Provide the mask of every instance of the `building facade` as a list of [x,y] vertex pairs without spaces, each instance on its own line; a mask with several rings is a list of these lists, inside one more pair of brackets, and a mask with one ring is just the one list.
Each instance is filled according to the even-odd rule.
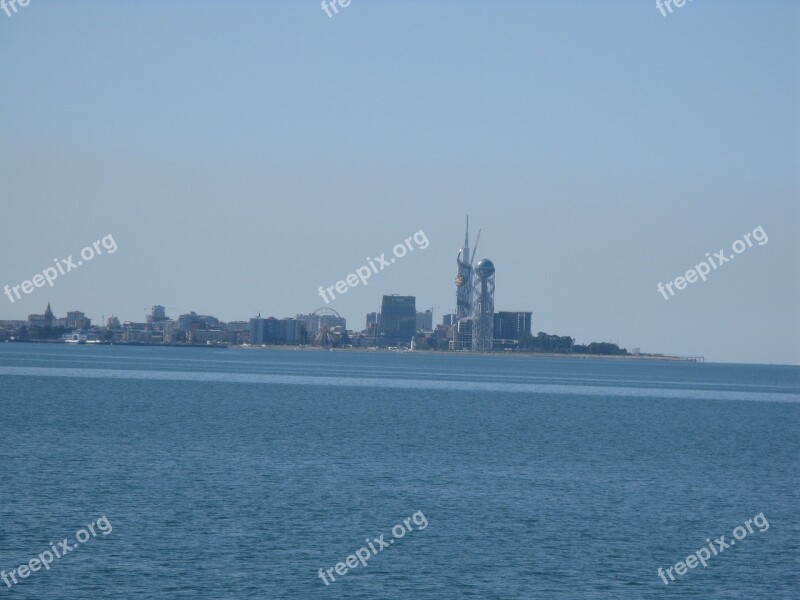
[[150,324],[156,323],[168,320],[168,318],[165,313],[165,307],[160,305],[156,305],[151,308],[151,314],[147,316],[147,322]]
[[55,318],[49,302],[48,303],[45,311],[42,315],[34,314],[28,315],[28,327],[32,329],[37,328],[42,329],[55,326],[54,325]]
[[177,323],[178,330],[184,332],[193,329],[220,329],[220,323],[217,318],[209,315],[199,315],[192,311],[192,312],[179,316]]
[[378,323],[378,333],[377,344],[385,346],[409,345],[416,332],[416,309],[414,296],[384,295],[382,301],[380,316]]
[[67,313],[66,322],[66,328],[71,329],[89,329],[91,326],[91,319],[87,318],[83,312],[79,311],[72,311]]
[[375,336],[376,331],[379,317],[379,313],[376,312],[366,313],[366,324],[365,333],[369,336]]
[[473,325],[473,317],[466,317],[459,320],[454,329],[453,345],[451,349],[458,350],[471,350],[473,343],[472,337]]
[[416,312],[416,331],[433,331],[433,314],[430,309],[423,312]]
[[532,327],[532,313],[525,311],[500,311],[494,314],[494,330],[493,334],[495,340],[511,340],[518,341],[524,337],[531,335]]
[[305,326],[305,322],[300,319],[289,318],[279,319],[272,317],[264,318],[258,317],[250,319],[249,326],[249,344],[254,345],[279,344],[299,344],[306,343],[307,339]]

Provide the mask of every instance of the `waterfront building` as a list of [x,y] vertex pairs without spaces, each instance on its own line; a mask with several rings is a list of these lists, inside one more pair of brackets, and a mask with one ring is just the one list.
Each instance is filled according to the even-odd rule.
[[375,336],[379,317],[379,313],[376,312],[366,313],[366,324],[365,333],[369,336]]
[[253,345],[278,344],[299,344],[306,343],[307,339],[305,323],[302,319],[286,318],[282,319],[278,319],[274,317],[262,318],[259,313],[259,316],[250,320],[249,327],[249,343]]
[[262,319],[260,313],[258,316],[249,320],[249,343],[252,345],[261,345],[265,344],[266,332],[266,319]]
[[232,321],[225,324],[225,328],[228,333],[228,343],[234,345],[247,343],[249,339],[249,322],[245,321]]
[[450,348],[450,342],[454,339],[455,329],[452,325],[447,325],[441,324],[437,326],[433,333],[437,349],[442,349],[442,350]]
[[219,329],[196,329],[187,331],[187,342],[191,344],[204,344],[208,345],[223,344],[227,342],[228,336],[226,331]]
[[429,309],[424,312],[416,312],[416,331],[433,331],[433,312]]
[[174,343],[180,340],[181,333],[178,329],[178,325],[176,321],[169,319],[158,324],[161,330],[163,342],[166,343]]
[[394,294],[383,296],[378,327],[378,336],[377,341],[378,345],[391,346],[408,345],[416,331],[416,309],[414,296],[402,296]]
[[69,329],[75,329],[79,330],[88,329],[91,327],[91,319],[87,318],[83,312],[79,311],[72,311],[67,313],[66,322],[65,327]]
[[531,335],[532,327],[532,313],[527,311],[500,311],[494,314],[494,322],[493,335],[495,340],[511,340],[518,341],[524,337]]
[[472,339],[473,319],[472,317],[466,317],[459,320],[454,329],[454,337],[452,341],[452,350],[471,350],[473,343]]
[[276,322],[275,343],[290,344],[301,344],[306,342],[306,336],[305,323],[301,320],[287,317]]
[[195,329],[220,329],[220,323],[217,318],[209,315],[198,315],[193,311],[187,314],[180,315],[177,322],[178,324],[178,330],[183,332]]
[[43,315],[35,314],[28,315],[28,327],[32,329],[35,328],[48,328],[54,326],[54,315],[49,302]]
[[147,322],[150,324],[161,322],[168,320],[168,318],[165,313],[165,307],[160,305],[156,305],[151,308],[151,314],[147,316]]

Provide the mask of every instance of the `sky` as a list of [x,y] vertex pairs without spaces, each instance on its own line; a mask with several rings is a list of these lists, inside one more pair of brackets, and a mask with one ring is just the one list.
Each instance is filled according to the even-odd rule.
[[[32,1],[10,16],[0,11],[3,109],[0,113],[0,286],[19,284],[110,234],[116,246],[16,300],[0,295],[0,319],[24,319],[51,304],[57,316],[80,309],[97,322],[112,315],[141,322],[153,304],[163,304],[172,318],[192,310],[227,320],[295,316],[327,305],[348,319],[348,329],[364,329],[365,314],[379,309],[382,294],[415,295],[419,311],[433,306],[436,321],[455,307],[456,258],[468,213],[473,237],[482,229],[477,258],[490,258],[496,266],[495,310],[532,310],[534,332],[573,336],[579,344],[607,340],[644,351],[705,357],[707,361],[800,364],[800,3],[789,0],[694,0],[663,17],[653,1],[354,1],[329,18],[317,0],[222,1]],[[326,305],[318,293],[421,230],[429,241]],[[657,289],[706,259],[761,227],[767,237],[666,299]]]

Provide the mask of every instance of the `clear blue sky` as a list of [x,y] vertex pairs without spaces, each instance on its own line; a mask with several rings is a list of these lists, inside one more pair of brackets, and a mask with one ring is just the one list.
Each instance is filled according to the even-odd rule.
[[[437,306],[436,318],[455,305],[455,256],[463,237],[464,214],[483,231],[478,256],[492,258],[497,268],[496,309],[534,311],[534,330],[573,336],[580,342],[611,340],[625,346],[725,361],[800,363],[800,40],[800,3],[788,0],[695,0],[663,18],[651,0],[515,2],[356,0],[329,19],[316,0],[255,2],[33,0],[10,18],[0,11],[3,107],[0,113],[1,285],[16,285],[110,232],[119,247],[12,304],[0,295],[0,318],[25,318],[51,301],[57,316],[77,308],[99,322],[102,315],[140,321],[152,304],[237,320],[256,315],[291,316],[325,304],[316,293],[421,228],[431,242],[330,304],[357,330],[385,293],[415,294],[418,308]],[[655,289],[760,225],[770,237],[667,301]]]

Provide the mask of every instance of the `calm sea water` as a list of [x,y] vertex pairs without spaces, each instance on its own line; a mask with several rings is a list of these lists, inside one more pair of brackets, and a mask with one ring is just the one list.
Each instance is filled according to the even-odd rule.
[[[0,597],[41,599],[304,598],[609,598],[800,598],[800,367],[790,367],[418,354],[0,344],[0,569],[11,571],[104,515],[114,527],[9,588],[0,581]],[[696,551],[761,512],[770,523],[666,586],[656,574]],[[327,586],[318,575],[382,534],[389,540],[393,527],[420,510],[427,521],[357,567]]]

